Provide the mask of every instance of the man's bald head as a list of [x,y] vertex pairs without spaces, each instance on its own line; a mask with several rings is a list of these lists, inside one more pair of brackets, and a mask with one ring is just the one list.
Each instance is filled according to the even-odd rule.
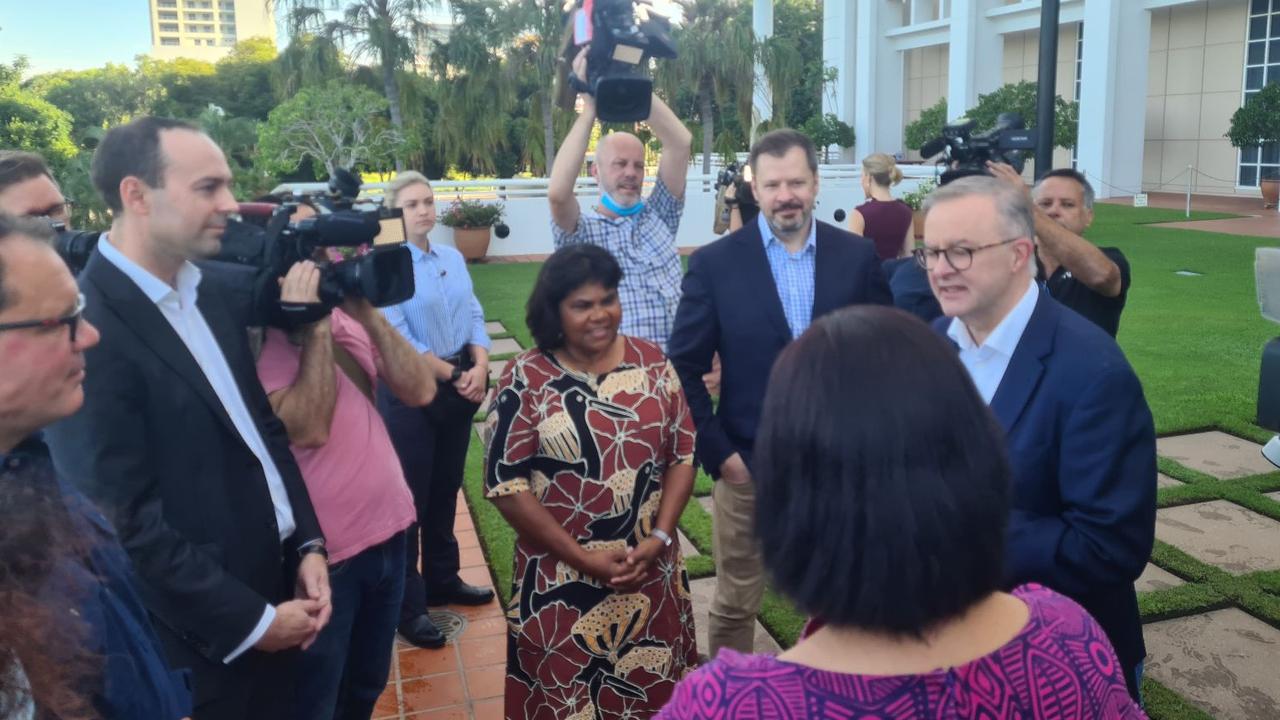
[[596,153],[596,162],[592,167],[592,171],[604,191],[621,207],[632,207],[641,201],[641,193],[645,171],[645,147],[635,135],[624,132],[616,132],[602,137],[597,144]]

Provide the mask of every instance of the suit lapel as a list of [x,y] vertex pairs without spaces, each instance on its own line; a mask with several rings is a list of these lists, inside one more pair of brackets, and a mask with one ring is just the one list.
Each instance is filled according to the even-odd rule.
[[127,327],[206,403],[210,409],[237,438],[241,436],[203,371],[185,344],[154,303],[118,268],[95,252],[84,272],[84,277],[98,288],[107,302],[108,307],[117,317],[121,325]]
[[838,239],[830,235],[824,223],[815,221],[817,224],[816,235],[815,274],[815,287],[811,321],[821,317],[842,305],[839,289],[856,283],[859,279],[841,275],[849,269],[847,265],[840,261]]
[[744,233],[737,241],[742,244],[739,254],[742,258],[741,270],[748,292],[757,292],[753,289],[772,288],[771,292],[759,292],[759,297],[764,306],[764,313],[789,342],[792,338],[776,283],[764,249],[763,239],[756,224],[752,223],[749,231]]
[[1058,318],[1052,301],[1042,286],[1033,312],[989,406],[1007,433],[1011,431],[1037,388],[1044,371],[1044,359],[1052,350],[1053,338]]

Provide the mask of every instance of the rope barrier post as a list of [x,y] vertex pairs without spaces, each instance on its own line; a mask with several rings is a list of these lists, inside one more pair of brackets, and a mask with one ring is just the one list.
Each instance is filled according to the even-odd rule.
[[1185,214],[1186,218],[1190,219],[1191,209],[1191,202],[1192,184],[1194,177],[1194,168],[1190,163],[1187,167],[1188,171]]

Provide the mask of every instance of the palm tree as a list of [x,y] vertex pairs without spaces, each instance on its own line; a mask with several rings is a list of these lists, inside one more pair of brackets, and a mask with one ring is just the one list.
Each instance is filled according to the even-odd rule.
[[[355,56],[374,56],[379,62],[392,125],[403,134],[405,124],[397,72],[407,64],[415,64],[419,48],[424,47],[432,31],[431,25],[421,19],[421,15],[436,4],[436,0],[349,0],[341,12],[341,19],[328,20],[326,10],[339,8],[340,0],[273,0],[283,4],[289,15],[289,34],[295,38],[309,34],[322,35],[342,43]],[[397,156],[396,169],[403,170],[403,160]]]
[[751,4],[742,0],[682,0],[683,21],[672,33],[680,55],[676,58],[659,63],[657,72],[658,82],[669,98],[674,98],[680,89],[687,88],[695,91],[702,132],[703,174],[710,174],[714,140],[714,108],[717,103],[723,106],[732,99],[743,127],[750,127],[751,95],[741,88],[750,88],[752,83],[753,37],[751,25]]
[[774,35],[757,44],[756,52],[771,90],[773,115],[768,124],[772,128],[786,127],[788,122],[788,112],[793,94],[802,81],[804,72],[804,58],[792,38]]
[[433,128],[434,146],[444,162],[465,165],[479,172],[495,172],[495,156],[508,146],[509,114],[516,101],[514,70],[495,49],[508,47],[516,33],[517,21],[504,0],[452,0],[451,7],[454,17],[454,27],[446,41],[433,41],[435,46],[430,55],[430,67],[440,81],[437,85],[438,118]]
[[531,74],[538,88],[530,99],[537,107],[542,132],[543,158],[548,173],[553,163],[556,149],[555,95],[550,78],[555,76],[560,60],[560,46],[565,27],[565,15],[558,0],[514,0],[513,7],[521,33],[510,50],[509,62]]

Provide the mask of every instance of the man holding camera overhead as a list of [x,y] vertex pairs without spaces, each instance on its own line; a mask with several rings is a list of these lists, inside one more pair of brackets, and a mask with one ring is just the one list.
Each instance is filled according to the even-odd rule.
[[182,121],[145,117],[109,130],[93,156],[92,180],[114,215],[112,228],[97,246],[80,279],[86,318],[102,332],[102,342],[86,351],[85,407],[47,432],[57,470],[87,493],[113,524],[140,577],[139,589],[173,668],[192,668],[196,720],[287,717],[293,700],[294,648],[309,646],[329,620],[331,604],[324,538],[286,437],[257,379],[243,321],[228,312],[228,297],[202,278],[192,261],[218,252],[229,216],[239,209],[230,191],[231,173],[220,148],[197,128]]
[[[584,242],[600,246],[613,253],[624,273],[618,292],[624,313],[619,332],[657,342],[665,351],[680,296],[681,270],[675,239],[682,214],[692,135],[657,94],[652,96],[648,124],[663,146],[654,188],[648,198],[641,196],[645,172],[645,147],[633,133],[612,132],[599,140],[591,170],[601,189],[601,205],[583,213],[574,194],[574,185],[584,158],[596,116],[596,98],[581,92],[582,110],[556,156],[548,187],[555,247]],[[587,77],[587,49],[583,49],[573,62],[573,73],[581,81]]]

